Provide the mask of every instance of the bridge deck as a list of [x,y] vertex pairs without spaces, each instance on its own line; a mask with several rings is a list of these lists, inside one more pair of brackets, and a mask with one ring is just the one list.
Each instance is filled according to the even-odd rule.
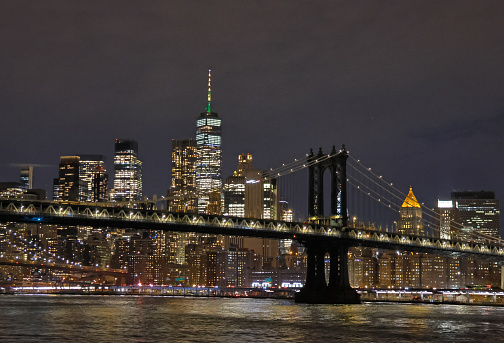
[[463,256],[471,256],[487,259],[504,261],[504,248],[499,241],[471,242],[399,234],[345,227],[339,227],[306,223],[232,217],[175,213],[159,210],[148,210],[109,206],[98,206],[92,203],[62,203],[46,201],[26,201],[0,200],[0,222],[40,223],[48,225],[106,227],[204,233],[282,239],[293,239],[304,243],[315,241],[329,246],[343,244],[351,246],[363,246],[381,249],[439,254],[456,257]]

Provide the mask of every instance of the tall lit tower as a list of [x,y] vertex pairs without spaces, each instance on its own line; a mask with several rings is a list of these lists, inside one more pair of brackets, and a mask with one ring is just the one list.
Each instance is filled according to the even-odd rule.
[[60,156],[59,173],[59,178],[54,179],[53,190],[53,200],[60,201],[85,201],[84,196],[87,185],[80,178],[80,156]]
[[494,192],[490,191],[463,191],[461,192],[451,192],[451,198],[453,203],[453,207],[456,208],[456,221],[464,226],[464,228],[471,228],[478,233],[500,238],[500,205],[499,200],[495,198]]
[[221,148],[221,120],[216,113],[211,111],[211,70],[209,70],[208,79],[208,99],[206,112],[203,112],[197,120],[196,142],[197,150],[196,179],[196,187],[198,195],[198,212],[203,213],[207,212],[207,208],[209,204],[209,198],[211,193],[220,192],[222,187],[221,172],[222,157]]
[[107,187],[108,175],[106,174],[105,163],[105,156],[101,155],[79,155],[80,159],[80,163],[79,178],[86,183],[86,190],[84,200],[94,202],[107,200]]
[[114,167],[114,188],[111,197],[113,201],[142,201],[142,162],[138,157],[138,143],[133,140],[120,140],[116,139],[115,144]]
[[26,190],[34,188],[33,187],[33,166],[29,165],[27,166],[23,166],[21,169],[20,179],[21,187]]
[[421,206],[414,195],[411,186],[409,192],[402,205],[399,211],[400,218],[398,222],[398,234],[425,236],[425,233],[423,225],[422,212]]
[[168,210],[172,212],[197,213],[197,205],[196,182],[195,178],[196,172],[196,162],[197,158],[196,147],[196,142],[192,139],[187,139],[183,140],[172,140],[172,184],[168,194]]

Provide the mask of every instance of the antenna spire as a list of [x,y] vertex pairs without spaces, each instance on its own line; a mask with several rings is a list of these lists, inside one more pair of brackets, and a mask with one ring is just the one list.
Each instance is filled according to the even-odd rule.
[[208,78],[208,99],[207,114],[210,115],[211,113],[211,69],[209,69]]

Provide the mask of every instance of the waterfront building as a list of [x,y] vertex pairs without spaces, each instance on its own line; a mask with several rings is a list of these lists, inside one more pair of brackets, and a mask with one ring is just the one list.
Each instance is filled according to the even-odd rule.
[[141,201],[143,196],[142,189],[142,162],[138,156],[138,143],[133,140],[128,140],[116,139],[115,144],[114,167],[114,187],[111,196],[111,200],[119,202],[130,202]]
[[128,256],[128,283],[136,285],[162,285],[170,283],[170,265],[167,260],[168,257],[156,255],[133,254]]
[[128,265],[128,257],[131,253],[130,237],[120,237],[114,241],[114,246],[113,253],[111,259],[111,268],[120,269],[127,269]]
[[422,216],[422,211],[421,207],[414,194],[411,187],[408,194],[399,210],[399,214],[400,216],[397,227],[397,233],[404,235],[412,235],[423,236],[425,235]]
[[[355,288],[371,288],[377,286],[377,278],[378,274],[377,272],[378,266],[377,259],[369,253],[362,253],[357,255],[353,254],[349,257],[348,262],[349,281],[351,286]],[[371,250],[369,249],[362,249],[365,250]]]
[[395,275],[395,254],[391,253],[383,253],[379,254],[378,261],[378,288],[394,288],[396,284]]
[[249,287],[251,283],[251,272],[253,268],[254,252],[247,249],[243,249],[231,247],[231,248],[219,251],[216,252],[216,279],[218,287]]
[[206,213],[209,202],[210,193],[215,192],[220,192],[222,187],[221,172],[222,159],[221,142],[221,120],[217,113],[211,111],[211,73],[209,69],[208,82],[208,90],[207,107],[206,111],[201,114],[196,123],[197,128],[196,133],[197,156],[196,173],[196,187],[198,195],[198,213]]
[[448,257],[446,260],[446,277],[447,281],[446,288],[451,289],[461,288],[465,287],[465,283],[463,279],[463,273],[462,269],[461,258],[452,258]]
[[421,261],[421,288],[425,289],[429,288],[433,288],[442,289],[447,288],[447,278],[448,274],[447,263],[446,258],[437,255],[429,254],[423,254]]
[[186,245],[185,249],[186,253],[185,261],[188,268],[188,284],[192,286],[193,285],[209,286],[210,287],[216,286],[217,282],[217,276],[216,272],[217,264],[217,254],[222,248],[222,242],[218,236],[212,235],[199,237],[200,242]]

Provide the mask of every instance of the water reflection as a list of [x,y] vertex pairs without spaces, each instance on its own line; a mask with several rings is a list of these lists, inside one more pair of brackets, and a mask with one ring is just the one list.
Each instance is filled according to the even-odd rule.
[[387,341],[402,342],[478,342],[484,340],[501,340],[504,335],[502,320],[504,308],[476,306],[372,303],[356,305],[317,305],[297,304],[286,300],[199,298],[141,297],[129,296],[22,296],[10,295],[0,297],[0,342],[36,342],[53,340],[59,342],[162,342],[170,341],[193,342],[240,342],[244,341],[263,342],[316,342],[320,341],[369,342]]

